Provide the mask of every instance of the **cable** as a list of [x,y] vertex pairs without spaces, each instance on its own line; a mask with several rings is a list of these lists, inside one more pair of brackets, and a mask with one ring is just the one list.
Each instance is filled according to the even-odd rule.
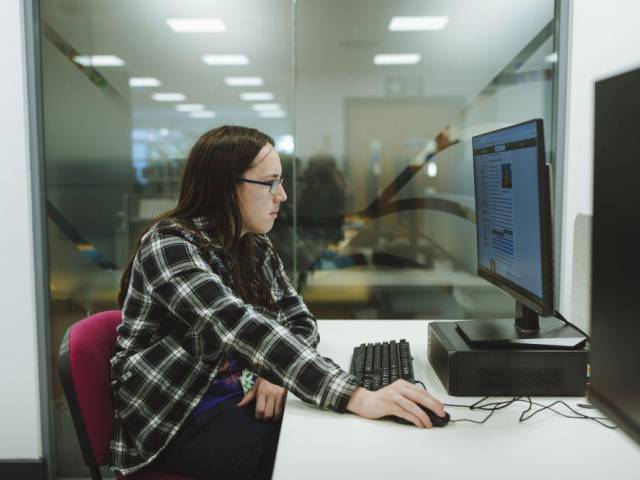
[[565,324],[570,326],[577,330],[586,338],[589,343],[591,342],[590,336],[587,334],[581,329],[574,324],[568,321],[561,313],[556,310],[554,312],[554,316],[555,316],[565,323]]
[[[517,402],[523,402],[528,404],[527,408],[521,412],[519,419],[519,423],[523,423],[544,410],[549,410],[565,418],[581,419],[594,421],[602,426],[614,430],[619,428],[615,425],[606,424],[611,421],[605,417],[597,417],[585,415],[575,410],[564,401],[559,400],[547,405],[532,401],[530,397],[514,397],[510,400],[481,404],[491,397],[486,397],[471,405],[447,404],[443,406],[467,408],[471,410],[479,410],[490,411],[489,415],[480,421],[468,419],[453,419],[449,421],[466,421],[474,423],[484,423],[497,410],[505,408]],[[568,415],[552,407],[560,404],[575,415]],[[532,411],[534,406],[539,407],[537,410]]]
[[[496,405],[493,409],[483,408],[488,405],[481,405],[479,404],[490,397],[485,397],[469,407],[469,405],[444,404],[442,405],[449,407],[456,407],[469,408],[472,410],[476,409],[483,410],[489,410],[489,414],[481,420],[469,419],[464,418],[456,419],[451,418],[449,422],[467,422],[479,424],[483,424],[494,414],[496,410],[502,409],[511,404],[512,403],[506,402],[499,402],[489,405]],[[416,380],[415,383],[420,384],[426,391],[427,389],[423,382]],[[503,405],[500,403],[506,403]]]
[[[522,412],[519,420],[521,423],[528,420],[535,415],[547,409],[553,411],[553,412],[566,418],[585,419],[591,420],[609,429],[618,429],[617,425],[610,425],[602,421],[611,421],[605,417],[594,417],[585,415],[575,410],[565,402],[560,400],[554,402],[549,405],[545,405],[531,401],[530,397],[526,397],[530,405],[526,410]],[[575,415],[567,415],[553,408],[557,404],[564,406]],[[540,408],[527,416],[526,413],[531,410],[533,405],[540,407]]]
[[483,398],[471,405],[457,404],[444,404],[444,406],[449,407],[469,408],[471,410],[476,410],[489,411],[488,415],[481,420],[469,419],[466,418],[450,419],[450,422],[467,422],[479,424],[483,424],[498,410],[508,407],[515,401],[515,397],[511,400],[494,402],[486,404],[481,404],[491,397],[483,397]]
[[[590,416],[578,412],[565,402],[560,400],[555,401],[551,404],[547,405],[532,401],[530,397],[526,396],[515,396],[508,400],[498,401],[487,403],[482,403],[492,397],[486,396],[470,405],[466,404],[458,404],[446,403],[442,405],[451,408],[466,408],[473,411],[477,410],[489,412],[487,416],[480,420],[464,418],[451,418],[449,422],[467,422],[479,424],[483,424],[497,411],[508,407],[517,402],[524,402],[528,404],[527,408],[521,412],[519,419],[519,423],[523,423],[544,410],[549,410],[563,417],[567,418],[591,420],[605,427],[614,430],[619,428],[615,425],[606,424],[605,421],[610,422],[608,418],[604,417]],[[562,405],[575,415],[568,415],[552,408],[557,405]],[[426,391],[426,386],[422,382],[418,380],[414,382],[421,385]],[[540,408],[527,415],[533,408],[533,405]]]

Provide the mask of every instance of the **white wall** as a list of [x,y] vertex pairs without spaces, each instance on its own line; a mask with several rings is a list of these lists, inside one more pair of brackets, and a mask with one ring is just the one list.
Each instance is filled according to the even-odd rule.
[[0,295],[2,316],[0,320],[0,382],[2,389],[0,396],[0,459],[36,459],[42,457],[43,451],[41,436],[36,335],[35,289],[29,152],[28,146],[27,107],[25,69],[25,46],[24,42],[22,0],[7,0],[2,3],[0,19],[0,56],[3,60],[3,71],[0,77],[0,144],[2,148],[2,174],[0,178],[0,203],[3,213],[0,240],[0,263],[2,270],[0,277]]
[[611,0],[605,3],[600,0],[574,0],[571,7],[569,41],[567,110],[565,148],[563,221],[559,310],[564,316],[585,328],[589,328],[589,321],[585,318],[572,318],[571,306],[572,288],[571,275],[573,267],[573,233],[576,215],[580,212],[592,213],[592,196],[594,82],[610,76],[640,67],[640,3],[636,0]]

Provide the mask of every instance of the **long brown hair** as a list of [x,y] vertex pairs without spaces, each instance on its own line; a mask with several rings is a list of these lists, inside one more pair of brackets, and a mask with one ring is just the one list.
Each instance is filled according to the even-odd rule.
[[257,237],[250,233],[241,237],[242,221],[236,192],[237,180],[248,170],[261,149],[268,144],[275,145],[271,137],[255,129],[237,126],[222,126],[205,132],[196,142],[189,153],[184,170],[178,203],[175,208],[156,217],[144,231],[138,240],[121,278],[117,304],[122,310],[129,286],[133,262],[144,234],[155,224],[166,219],[172,219],[197,234],[191,220],[197,217],[205,217],[208,222],[210,236],[218,241],[231,259],[230,269],[234,288],[243,300],[256,306],[273,308],[273,301],[265,278],[256,271],[258,267],[255,254]]

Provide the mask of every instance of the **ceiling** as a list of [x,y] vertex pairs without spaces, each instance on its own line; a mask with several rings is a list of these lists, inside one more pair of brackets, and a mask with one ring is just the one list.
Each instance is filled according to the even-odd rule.
[[[123,67],[100,67],[96,68],[129,104],[134,128],[168,128],[186,132],[201,131],[213,122],[228,122],[252,125],[274,134],[290,133],[294,130],[292,109],[295,95],[321,95],[325,84],[322,78],[358,78],[365,96],[383,96],[383,88],[365,88],[366,84],[381,85],[389,75],[419,77],[426,86],[421,95],[473,98],[553,17],[553,0],[301,0],[204,0],[41,0],[42,18],[80,54],[113,54],[126,61]],[[444,30],[435,32],[388,32],[390,18],[397,15],[447,15],[451,19]],[[269,91],[288,114],[284,119],[262,119],[238,95],[246,91]],[[175,33],[166,24],[166,18],[219,17],[227,25],[224,33]],[[187,95],[186,103],[198,103],[217,113],[214,120],[192,119],[185,113],[175,111],[174,105],[151,100],[152,92],[181,92]],[[407,66],[375,66],[372,60],[376,53],[407,53],[418,53],[423,57],[418,64]],[[247,54],[250,65],[214,67],[202,63],[202,54]],[[266,83],[261,87],[231,87],[224,84],[225,76],[261,76]],[[128,79],[135,76],[159,78],[163,86],[154,88],[129,88]],[[544,57],[551,51],[550,41],[527,63],[527,69],[544,68]],[[330,95],[353,97],[353,88],[337,91],[334,81]],[[294,77],[308,84],[294,86]]]

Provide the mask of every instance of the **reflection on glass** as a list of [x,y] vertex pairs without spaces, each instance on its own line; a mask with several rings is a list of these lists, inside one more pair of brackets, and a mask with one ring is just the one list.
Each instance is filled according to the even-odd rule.
[[[271,236],[291,277],[318,318],[443,318],[490,317],[512,313],[509,299],[475,275],[475,228],[470,136],[537,116],[543,118],[551,131],[553,0],[499,0],[470,8],[465,0],[451,0],[427,21],[412,1],[396,0],[391,11],[386,0],[249,0],[127,1],[41,0],[43,100],[49,236],[52,350],[56,352],[67,326],[92,312],[114,308],[118,280],[140,231],[158,214],[175,206],[184,160],[191,145],[205,130],[228,123],[258,128],[276,139],[289,201],[283,204]],[[56,464],[59,476],[86,475],[57,379],[54,390]],[[391,64],[375,64],[376,55],[402,54]],[[400,13],[414,19],[391,22]]]
[[[477,133],[539,116],[550,125],[553,64],[546,59],[552,52],[553,1],[501,2],[464,11],[461,2],[449,2],[435,27],[434,17],[391,17],[383,1],[367,2],[367,19],[355,14],[364,4],[358,0],[336,3],[305,0],[296,3],[296,151],[303,169],[296,235],[299,285],[311,309],[322,318],[481,318],[512,314],[510,301],[500,292],[476,276],[475,214],[469,138]],[[313,203],[314,194],[307,193],[306,172],[318,156],[331,159],[345,181],[343,192]],[[399,11],[412,12],[412,2],[394,3]],[[320,25],[331,25],[330,42],[322,41],[328,34]]]
[[[57,351],[66,327],[88,314],[117,307],[115,300],[120,273],[141,230],[160,213],[175,207],[184,160],[195,140],[207,130],[227,123],[255,127],[280,140],[279,150],[293,154],[293,137],[289,113],[292,102],[292,0],[243,0],[160,2],[154,0],[126,1],[41,0],[43,101],[49,233],[52,351]],[[56,372],[58,364],[53,364],[56,467],[58,476],[81,477],[86,474]],[[281,251],[293,252],[293,220],[278,239]],[[279,108],[256,112],[245,99],[248,95],[253,103],[275,103]]]

